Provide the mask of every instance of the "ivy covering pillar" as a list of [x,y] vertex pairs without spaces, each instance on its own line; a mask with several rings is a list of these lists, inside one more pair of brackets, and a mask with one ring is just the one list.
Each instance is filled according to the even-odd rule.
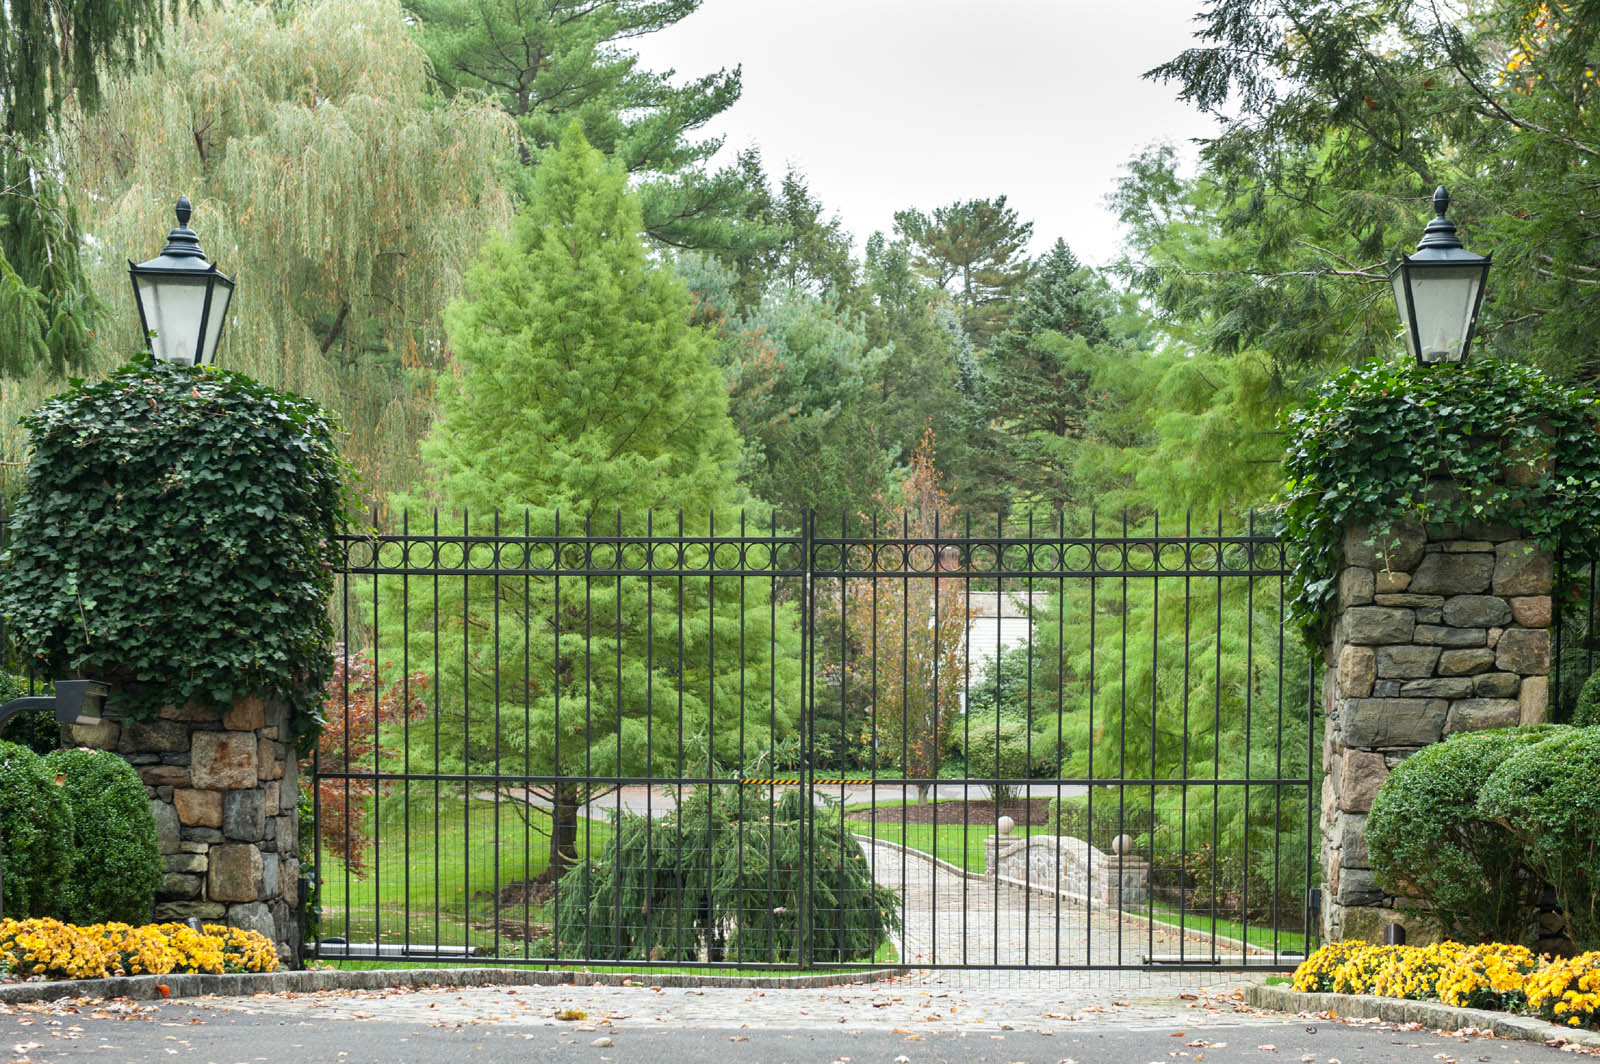
[[296,747],[313,739],[333,653],[327,605],[332,588],[332,535],[341,510],[343,466],[334,449],[331,421],[315,404],[226,371],[144,360],[52,399],[25,419],[33,445],[25,489],[13,514],[0,584],[0,607],[41,677],[86,676],[112,684],[101,724],[69,728],[68,742],[117,751],[137,768],[152,803],[165,864],[156,917],[221,922],[266,933],[287,961],[299,953]]
[[1413,924],[1413,942],[1429,928],[1372,873],[1365,826],[1373,799],[1395,765],[1418,750],[1460,732],[1547,722],[1553,716],[1549,687],[1553,626],[1559,622],[1555,552],[1559,544],[1574,557],[1593,557],[1600,524],[1600,450],[1594,396],[1556,384],[1531,368],[1487,361],[1465,366],[1370,365],[1345,372],[1324,386],[1314,403],[1292,417],[1286,532],[1297,550],[1294,610],[1306,641],[1323,655],[1322,934],[1329,941],[1355,937],[1380,942],[1387,923]]

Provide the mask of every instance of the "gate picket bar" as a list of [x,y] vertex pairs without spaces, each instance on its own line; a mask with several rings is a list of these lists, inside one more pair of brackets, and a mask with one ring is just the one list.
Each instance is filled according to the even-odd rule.
[[1142,969],[1175,964],[1209,970],[1287,966],[1313,945],[1320,751],[1315,662],[1285,633],[1284,544],[1249,518],[1239,530],[1119,517],[1111,531],[995,521],[988,532],[909,514],[888,522],[803,515],[794,531],[719,515],[691,528],[684,515],[457,514],[340,538],[336,674],[310,776],[317,908],[307,936],[320,959],[420,958],[513,964],[664,968]]

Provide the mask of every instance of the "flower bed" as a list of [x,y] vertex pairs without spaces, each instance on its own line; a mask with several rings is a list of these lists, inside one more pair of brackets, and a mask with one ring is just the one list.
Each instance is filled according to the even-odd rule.
[[271,942],[258,932],[217,925],[205,925],[202,932],[174,923],[135,927],[118,923],[77,926],[46,918],[22,920],[0,919],[0,972],[21,978],[74,979],[148,974],[262,972],[278,969],[278,956]]
[[1569,1027],[1600,1027],[1600,950],[1568,958],[1537,957],[1524,947],[1499,944],[1467,946],[1449,941],[1421,947],[1371,945],[1363,942],[1333,942],[1318,949],[1295,970],[1294,987],[1298,991],[1361,994],[1438,1001],[1452,1006],[1499,1010],[1537,1016]]

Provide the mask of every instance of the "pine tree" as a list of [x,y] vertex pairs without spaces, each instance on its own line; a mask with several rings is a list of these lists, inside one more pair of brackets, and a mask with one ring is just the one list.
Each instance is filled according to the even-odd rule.
[[[677,274],[651,260],[641,240],[640,205],[620,167],[606,162],[573,125],[539,168],[532,198],[509,240],[495,239],[468,277],[469,296],[446,315],[461,374],[442,390],[440,419],[422,446],[438,500],[453,511],[441,528],[538,536],[692,535],[736,530],[738,442],[706,332],[689,323],[693,300]],[[750,762],[793,723],[798,691],[797,625],[790,610],[772,605],[772,581],[725,576],[564,577],[463,579],[459,602],[437,610],[413,595],[409,619],[414,661],[436,662],[438,737],[424,763],[459,763],[463,771],[547,777],[525,787],[553,809],[548,876],[559,876],[574,858],[579,806],[614,789],[603,777],[709,773],[711,757],[732,767]],[[615,561],[616,568],[680,569],[697,563],[665,547],[644,558],[642,548]],[[559,547],[563,566],[607,566],[606,548]],[[386,638],[398,641],[401,617],[389,617]]]
[[1012,301],[1030,272],[1025,250],[1032,235],[1033,222],[1023,222],[1003,197],[963,201],[936,208],[931,217],[916,209],[895,212],[895,231],[914,247],[916,268],[942,288],[952,286],[963,327],[976,344],[984,347],[1005,329]]
[[1111,334],[1103,293],[1095,290],[1093,276],[1083,269],[1064,241],[1058,240],[1050,252],[1035,265],[1009,329],[996,340],[985,368],[991,383],[990,396],[999,427],[994,475],[1008,484],[1018,501],[1045,503],[1059,517],[1072,491],[1073,443],[1084,435],[1092,401],[1090,388],[1095,346],[1110,344]]
[[569,122],[579,122],[589,142],[632,174],[641,198],[644,228],[651,238],[671,247],[721,250],[742,245],[749,237],[739,219],[750,190],[737,166],[709,174],[704,165],[721,147],[721,138],[692,139],[691,135],[735,103],[741,91],[740,69],[720,70],[675,86],[671,76],[640,69],[638,57],[624,42],[675,25],[701,6],[698,0],[406,0],[438,81],[448,96],[484,94],[494,99],[518,124],[523,161],[533,167],[558,142]]

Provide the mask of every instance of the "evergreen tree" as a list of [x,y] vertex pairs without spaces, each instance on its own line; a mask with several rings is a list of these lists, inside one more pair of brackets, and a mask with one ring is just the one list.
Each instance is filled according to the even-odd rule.
[[866,242],[863,274],[870,301],[865,321],[869,343],[885,352],[872,416],[892,450],[894,460],[903,463],[915,451],[925,431],[931,428],[940,443],[940,460],[954,499],[967,506],[978,479],[969,459],[978,440],[971,429],[987,430],[986,419],[975,426],[968,423],[966,399],[961,390],[962,358],[971,358],[971,345],[949,310],[946,293],[928,283],[912,266],[912,251],[904,239],[891,241],[876,232]]
[[1005,329],[1012,301],[1030,272],[1025,250],[1032,235],[1033,222],[1023,222],[1003,197],[962,201],[936,208],[930,216],[916,208],[895,212],[895,232],[914,247],[916,268],[942,288],[952,286],[963,327],[976,344],[984,346]]
[[484,93],[496,100],[518,123],[523,161],[531,166],[560,139],[569,123],[578,121],[590,143],[621,164],[634,179],[641,198],[645,231],[657,242],[678,248],[729,249],[756,237],[739,224],[749,187],[738,167],[707,174],[704,164],[721,148],[721,138],[692,139],[691,135],[735,103],[741,90],[739,69],[721,70],[675,86],[671,76],[639,69],[638,56],[623,45],[629,40],[675,25],[700,7],[699,0],[406,0],[438,81],[447,94]]
[[1005,479],[1018,502],[1046,504],[1059,517],[1073,492],[1072,473],[1076,441],[1084,436],[1092,403],[1091,382],[1095,347],[1109,346],[1111,339],[1106,293],[1095,288],[1095,278],[1081,266],[1064,241],[1058,240],[1049,254],[1036,263],[1008,330],[996,340],[986,366],[991,382],[990,395],[999,430],[992,458],[999,466],[994,472]]
[[[462,370],[442,390],[440,419],[422,446],[440,502],[455,510],[443,527],[484,532],[492,526],[530,536],[693,534],[736,529],[738,441],[706,331],[689,323],[692,299],[676,273],[652,261],[642,244],[640,206],[620,166],[609,165],[573,125],[538,169],[533,197],[509,240],[495,239],[468,277],[469,298],[451,307],[446,324]],[[750,761],[793,723],[798,692],[797,626],[790,610],[772,605],[770,580],[659,574],[696,567],[692,552],[658,549],[648,558],[618,557],[617,568],[654,568],[658,575],[464,579],[460,603],[440,610],[412,595],[409,621],[414,660],[437,661],[438,736],[423,763],[461,764],[461,771],[547,777],[526,786],[552,810],[549,875],[558,877],[574,857],[579,806],[613,789],[604,776],[709,774],[711,757],[734,767]],[[605,567],[607,551],[544,547],[547,564]],[[390,617],[387,638],[398,641],[401,617]]]
[[814,509],[825,519],[847,513],[886,487],[894,454],[872,409],[886,352],[869,348],[862,326],[822,299],[799,291],[773,294],[725,335],[724,343],[731,414],[745,441],[744,482],[754,495],[775,507],[785,520],[794,522],[805,509]]

